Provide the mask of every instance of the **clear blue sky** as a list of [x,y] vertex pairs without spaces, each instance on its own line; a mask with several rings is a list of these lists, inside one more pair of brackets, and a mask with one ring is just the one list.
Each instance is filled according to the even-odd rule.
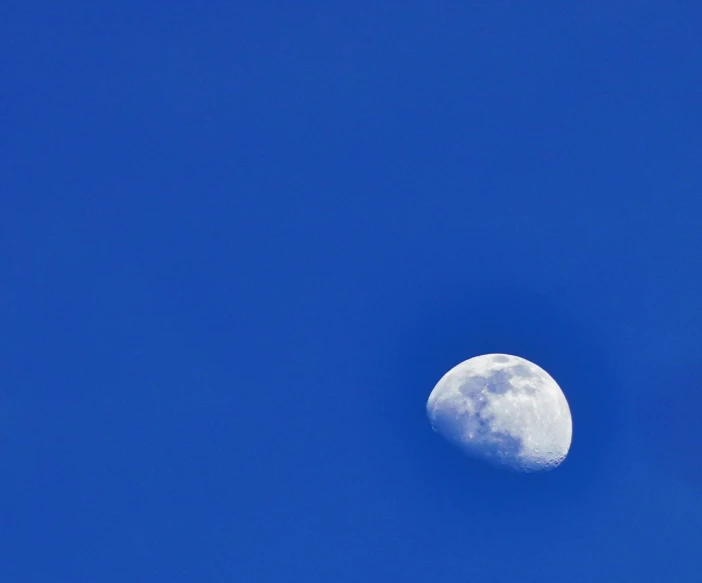
[[[130,2],[48,2],[7,0],[0,9],[2,88],[0,92],[0,579],[1,583],[355,582],[699,582],[702,578],[702,225],[702,9],[694,2]],[[574,423],[573,447],[564,465],[547,476],[518,477],[496,473],[468,460],[432,432],[423,409],[430,390],[447,369],[472,355],[495,351],[519,354],[553,374],[569,399]]]

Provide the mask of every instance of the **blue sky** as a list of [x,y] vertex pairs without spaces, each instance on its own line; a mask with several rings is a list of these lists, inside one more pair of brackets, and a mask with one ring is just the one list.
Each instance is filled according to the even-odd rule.
[[[0,189],[1,316],[0,457],[0,580],[10,582],[352,582],[501,581],[540,582],[699,581],[702,574],[701,299],[702,38],[694,2],[459,3],[11,2],[0,8],[2,58]],[[497,473],[464,457],[431,431],[423,406],[436,381],[456,363],[487,351],[518,354],[541,365],[559,382],[570,403],[575,435],[568,460],[551,474],[525,477]]]

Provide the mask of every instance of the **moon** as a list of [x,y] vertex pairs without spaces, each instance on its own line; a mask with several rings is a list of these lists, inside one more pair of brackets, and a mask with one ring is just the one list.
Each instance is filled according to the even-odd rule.
[[550,470],[558,467],[568,454],[572,437],[572,418],[566,397],[554,379],[539,366],[521,357],[505,354],[487,354],[468,359],[454,367],[441,378],[432,391],[426,405],[427,413],[433,429],[470,456],[486,462],[496,467],[526,473]]

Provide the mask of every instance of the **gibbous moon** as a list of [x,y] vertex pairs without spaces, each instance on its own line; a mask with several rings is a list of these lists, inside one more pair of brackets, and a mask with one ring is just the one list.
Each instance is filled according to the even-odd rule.
[[504,354],[488,354],[469,359],[457,365],[443,376],[430,394],[427,404],[427,413],[433,429],[471,456],[487,462],[495,466],[520,472],[533,472],[553,469],[565,459],[570,447],[572,435],[572,421],[569,407],[564,394],[554,379],[537,365],[520,357]]

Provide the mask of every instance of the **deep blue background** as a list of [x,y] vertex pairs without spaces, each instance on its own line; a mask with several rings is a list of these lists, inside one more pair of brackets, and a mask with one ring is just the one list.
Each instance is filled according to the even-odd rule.
[[[701,10],[696,2],[291,2],[47,2],[6,0],[0,9],[2,63],[0,165],[0,581],[9,583],[144,582],[608,582],[702,581],[702,372],[702,57]],[[571,402],[575,439],[565,464],[546,476],[503,476],[463,457],[431,431],[423,406],[433,386],[448,369],[472,355],[507,351],[533,360],[554,375]]]

